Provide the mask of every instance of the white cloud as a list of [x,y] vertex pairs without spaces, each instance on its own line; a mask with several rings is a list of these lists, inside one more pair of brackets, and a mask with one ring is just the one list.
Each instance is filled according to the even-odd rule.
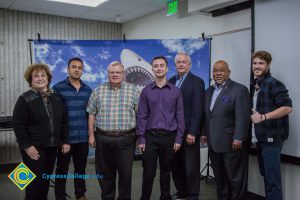
[[69,73],[67,71],[67,66],[66,66],[62,68],[61,67],[61,72],[65,73],[65,74]]
[[95,72],[84,72],[81,78],[84,81],[90,83],[95,83],[100,82],[99,80],[107,81],[107,71],[103,69],[102,65],[96,68],[100,69],[99,70]]
[[35,44],[34,49],[35,47],[35,57],[39,59],[42,63],[46,63],[45,61],[47,60],[45,59],[47,55],[51,49],[51,47],[47,44]]
[[167,39],[165,40],[161,40],[162,45],[167,48],[168,48],[170,53],[185,52],[191,54],[200,49],[206,44],[206,42],[200,39],[190,39],[186,40],[176,39]]
[[92,82],[92,83],[97,81],[97,80],[99,77],[99,75],[94,73],[84,73],[81,77],[82,80],[86,82]]
[[51,71],[54,71],[57,67],[57,66],[60,62],[64,62],[64,60],[59,56],[53,64],[46,63],[48,64]]
[[35,44],[35,52],[36,62],[43,63],[47,64],[52,72],[53,71],[57,68],[57,66],[60,62],[64,62],[65,61],[61,58],[62,50],[60,50],[57,52],[56,52],[52,49],[50,45],[45,43],[46,44]]
[[106,60],[110,58],[111,56],[110,52],[106,50],[102,49],[102,52],[100,53],[99,54],[100,59],[102,60]]
[[93,71],[92,70],[92,67],[87,63],[85,61],[84,66],[84,71],[89,72]]
[[75,51],[76,53],[77,54],[82,57],[85,57],[86,56],[82,49],[78,46],[71,46],[71,49]]

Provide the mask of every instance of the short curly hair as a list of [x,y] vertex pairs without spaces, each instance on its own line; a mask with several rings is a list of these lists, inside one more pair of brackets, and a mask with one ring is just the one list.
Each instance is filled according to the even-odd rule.
[[32,75],[34,71],[45,71],[47,75],[48,80],[48,84],[47,86],[48,88],[51,82],[52,76],[52,75],[48,66],[49,65],[43,64],[35,64],[28,66],[24,74],[24,77],[27,82],[29,85],[30,88],[32,85]]

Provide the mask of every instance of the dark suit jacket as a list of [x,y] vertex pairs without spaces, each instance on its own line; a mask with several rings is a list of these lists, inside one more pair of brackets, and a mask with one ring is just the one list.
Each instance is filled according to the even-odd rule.
[[234,139],[239,140],[245,144],[248,138],[248,129],[250,121],[250,98],[248,90],[244,85],[240,84],[229,79],[225,84],[222,90],[216,100],[212,111],[210,111],[210,106],[214,88],[213,86],[209,87],[206,92],[205,101],[205,134],[207,135],[208,143],[209,147],[211,148],[216,152],[232,152],[232,142]]
[[[185,126],[185,133],[191,134],[195,135],[195,136],[200,134],[200,126],[203,119],[204,106],[205,86],[204,81],[199,77],[189,72],[186,77],[180,88],[182,92],[184,108]],[[176,77],[173,77],[168,81],[175,85],[176,83]]]

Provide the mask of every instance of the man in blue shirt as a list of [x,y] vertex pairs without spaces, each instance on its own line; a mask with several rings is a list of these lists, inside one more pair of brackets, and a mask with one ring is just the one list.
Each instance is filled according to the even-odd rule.
[[152,69],[155,76],[155,81],[151,83],[142,90],[139,102],[137,117],[137,134],[139,142],[139,148],[143,153],[143,172],[142,195],[141,200],[150,200],[154,178],[156,173],[157,163],[159,157],[160,171],[160,176],[161,200],[171,200],[170,189],[170,167],[174,152],[179,151],[181,144],[185,125],[184,124],[184,115],[182,95],[180,89],[167,81],[166,74],[168,70],[166,57],[160,56],[154,58],[152,62]]
[[180,89],[182,93],[183,99],[185,122],[185,129],[183,137],[183,141],[181,149],[175,153],[171,170],[174,183],[177,192],[171,197],[174,199],[180,199],[184,198],[187,200],[198,200],[200,189],[200,139],[199,141],[200,133],[200,126],[203,120],[204,120],[203,113],[205,90],[204,81],[199,77],[195,75],[190,71],[192,63],[191,60],[190,55],[184,52],[178,52],[174,59],[177,73],[177,75],[171,78],[169,81]]
[[[61,95],[68,113],[69,127],[69,135],[71,150],[68,154],[63,154],[59,149],[57,156],[57,163],[56,174],[61,175],[68,174],[69,165],[72,156],[74,165],[74,175],[84,175],[87,162],[88,150],[89,147],[88,142],[88,127],[86,107],[91,93],[92,92],[91,88],[80,79],[83,71],[83,63],[81,59],[76,57],[69,60],[67,71],[69,76],[64,80],[54,85],[53,89]],[[55,192],[56,200],[66,200],[66,179],[60,178],[55,180]],[[75,194],[77,200],[84,200],[86,199],[84,195],[86,191],[86,187],[85,180],[80,178],[74,178]]]
[[215,83],[207,89],[205,99],[204,109],[205,113],[205,130],[202,134],[201,141],[203,144],[207,141],[210,159],[217,187],[217,200],[245,200],[246,196],[248,179],[248,154],[247,150],[249,137],[248,130],[250,121],[249,117],[250,113],[250,99],[247,87],[230,79],[230,71],[228,63],[222,60],[218,60],[213,67],[213,78]]

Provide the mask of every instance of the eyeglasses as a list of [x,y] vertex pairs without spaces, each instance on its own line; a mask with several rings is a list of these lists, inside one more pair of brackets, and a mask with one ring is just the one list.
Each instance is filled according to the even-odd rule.
[[124,71],[109,71],[109,75],[122,75]]

